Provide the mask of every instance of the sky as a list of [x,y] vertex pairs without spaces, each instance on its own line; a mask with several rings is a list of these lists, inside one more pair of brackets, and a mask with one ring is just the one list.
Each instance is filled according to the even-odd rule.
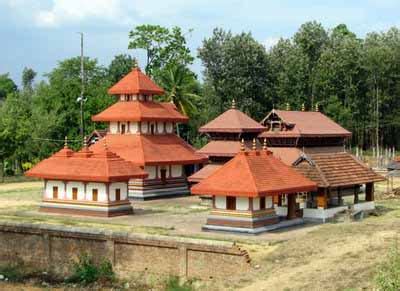
[[[136,25],[147,24],[158,24],[166,27],[179,26],[185,31],[193,30],[188,36],[188,44],[194,56],[203,39],[211,36],[214,27],[221,27],[234,33],[251,32],[256,39],[268,48],[274,45],[281,37],[286,38],[291,37],[303,22],[315,20],[321,23],[327,30],[343,22],[360,37],[371,31],[384,31],[393,26],[400,26],[400,0],[333,0],[329,1],[303,0],[263,0],[242,1],[237,0],[59,0],[0,0],[0,74],[9,73],[19,86],[23,67],[32,67],[41,79],[46,72],[51,71],[61,60],[79,55],[80,51],[80,37],[78,32],[83,32],[85,36],[85,55],[95,58],[103,65],[108,65],[114,56],[121,53],[127,53],[139,59],[139,65],[144,64],[144,53],[136,50],[128,50],[128,34]],[[192,70],[199,74],[202,70],[200,61],[196,60]]]

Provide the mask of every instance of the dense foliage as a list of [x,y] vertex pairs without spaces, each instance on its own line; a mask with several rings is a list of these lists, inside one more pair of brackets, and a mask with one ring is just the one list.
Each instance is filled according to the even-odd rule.
[[[280,39],[278,43],[267,50],[249,33],[235,34],[217,27],[208,38],[204,39],[197,56],[203,64],[203,77],[197,76],[189,69],[195,58],[187,44],[188,35],[178,27],[166,28],[156,25],[143,25],[135,27],[129,34],[129,49],[146,51],[147,61],[144,67],[147,73],[166,90],[166,94],[157,98],[175,103],[177,108],[191,117],[190,123],[179,128],[181,136],[197,146],[205,142],[197,133],[198,127],[227,109],[235,98],[238,107],[257,120],[262,119],[273,107],[284,109],[289,105],[292,110],[300,110],[303,104],[309,111],[316,107],[354,133],[350,144],[367,148],[377,145],[400,147],[400,98],[400,29],[394,28],[381,33],[372,32],[360,39],[343,24],[328,30],[316,22],[306,22],[290,39]],[[19,89],[7,73],[0,76],[0,177],[3,170],[8,174],[17,173],[59,149],[65,136],[69,138],[73,147],[77,148],[81,145],[80,128],[80,105],[77,101],[81,89],[80,68],[80,58],[62,60],[51,72],[47,73],[45,81],[35,82],[36,72],[30,68],[25,68],[21,77],[22,83]],[[138,64],[130,55],[117,55],[107,67],[98,64],[97,60],[84,58],[85,73],[84,112],[85,133],[90,134],[93,129],[106,126],[91,122],[91,115],[98,113],[116,100],[106,93],[109,87]]]

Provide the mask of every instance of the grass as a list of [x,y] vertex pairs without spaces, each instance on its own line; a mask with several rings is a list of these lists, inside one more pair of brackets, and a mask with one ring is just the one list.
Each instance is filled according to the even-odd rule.
[[[233,237],[224,235],[216,237],[211,233],[202,233],[181,235],[190,238],[229,241],[235,240],[240,247],[248,251],[252,260],[252,269],[241,276],[230,278],[224,282],[213,282],[207,285],[207,290],[250,290],[328,290],[371,290],[378,287],[379,282],[376,278],[388,260],[387,254],[398,238],[400,226],[400,198],[392,198],[376,201],[376,215],[367,217],[359,222],[348,221],[337,223],[330,223],[272,233],[266,236],[255,237],[245,236],[239,236]],[[10,190],[3,190],[0,185],[0,221],[17,221],[34,223],[61,224],[69,226],[89,227],[121,231],[168,235],[173,235],[173,228],[142,225],[133,225],[122,220],[106,219],[93,219],[82,217],[72,217],[42,214],[37,213],[37,204],[40,200],[40,185],[23,188],[14,187]],[[182,215],[184,220],[191,215],[196,215],[197,209],[186,210],[184,205],[174,204],[173,199],[164,203],[161,201],[148,207],[153,207],[164,215]],[[192,284],[180,282],[172,277],[160,283],[148,283],[137,286],[159,286],[159,290],[190,290],[195,289]],[[377,191],[383,191],[384,186],[378,184]],[[132,280],[131,287],[136,285]],[[135,280],[140,283],[140,278]],[[400,185],[400,180],[396,182]]]

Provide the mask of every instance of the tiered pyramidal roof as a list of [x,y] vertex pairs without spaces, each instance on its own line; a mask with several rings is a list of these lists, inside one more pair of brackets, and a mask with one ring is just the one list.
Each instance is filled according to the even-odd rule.
[[101,144],[101,148],[95,154],[85,146],[80,152],[75,152],[69,149],[67,145],[62,149],[47,159],[42,161],[26,172],[26,175],[32,177],[38,177],[46,179],[82,181],[108,182],[125,181],[131,178],[143,178],[147,177],[147,173],[138,166],[123,159],[109,150],[105,144]]
[[254,149],[250,151],[241,151],[236,156],[199,183],[193,186],[191,190],[192,194],[202,195],[207,194],[227,196],[231,195],[249,197],[255,197],[316,190],[316,184],[279,160],[275,158],[271,152],[265,149],[260,151]]
[[213,120],[201,127],[200,126],[199,132],[206,133],[216,132],[229,133],[259,132],[265,131],[265,127],[260,124],[241,111],[236,109],[236,105],[234,99],[231,108],[220,115]]

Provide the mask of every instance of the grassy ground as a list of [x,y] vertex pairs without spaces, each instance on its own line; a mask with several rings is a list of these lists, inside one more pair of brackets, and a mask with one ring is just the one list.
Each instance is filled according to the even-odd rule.
[[[159,234],[235,241],[249,251],[252,262],[252,270],[240,277],[230,278],[224,282],[215,282],[207,285],[207,290],[313,290],[372,290],[374,286],[374,278],[378,265],[385,259],[389,249],[399,238],[400,222],[400,198],[387,199],[383,193],[386,189],[385,182],[377,186],[377,210],[375,215],[356,222],[345,218],[338,222],[323,224],[312,224],[255,236],[249,236],[201,232],[201,226],[205,221],[209,209],[200,205],[196,197],[140,202],[134,202],[135,215],[121,218],[104,219],[41,214],[37,211],[42,184],[35,182],[16,183],[0,185],[0,220],[8,220],[41,223],[60,224]],[[395,187],[400,186],[400,180],[395,181]]]

